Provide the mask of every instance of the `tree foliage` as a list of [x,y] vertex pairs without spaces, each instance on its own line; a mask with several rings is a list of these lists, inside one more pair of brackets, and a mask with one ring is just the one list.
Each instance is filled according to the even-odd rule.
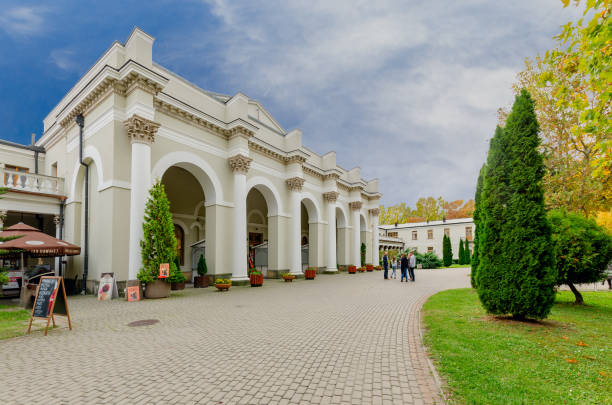
[[534,111],[534,103],[527,91],[523,89],[516,98],[511,112],[507,119],[505,130],[498,127],[490,145],[482,193],[481,232],[478,250],[479,260],[477,275],[478,296],[486,310],[494,314],[510,314],[519,319],[527,317],[541,319],[547,316],[554,302],[556,275],[551,247],[551,231],[546,217],[542,186],[544,171],[543,159],[539,151],[538,123]]
[[612,236],[603,228],[596,224],[594,220],[586,218],[579,214],[557,210],[549,212],[548,216],[551,224],[557,272],[557,285],[567,284],[576,297],[576,304],[583,304],[583,297],[573,284],[596,282],[602,280],[605,276],[608,263],[612,260]]
[[[170,275],[175,274],[178,270],[175,263],[177,243],[174,232],[174,227],[170,210],[170,205],[162,183],[158,180],[149,191],[149,196],[145,208],[145,215],[143,225],[143,240],[141,240],[142,267],[137,276],[142,282],[150,282],[158,279],[160,264],[165,263],[169,263],[170,267]],[[166,281],[170,282],[169,277]]]
[[204,255],[201,254],[198,261],[197,266],[197,272],[199,276],[204,276],[207,272],[207,266],[206,261]]
[[365,243],[361,243],[360,250],[360,256],[361,266],[365,266],[366,254],[366,247]]
[[459,240],[458,255],[458,264],[462,265],[465,264],[466,264],[465,259],[465,257],[464,244],[462,239]]
[[453,256],[451,242],[449,237],[445,234],[444,233],[443,240],[443,258],[442,260],[445,267],[451,266],[452,264]]
[[414,209],[404,203],[386,207],[380,205],[380,223],[392,225],[396,223],[409,223],[430,221],[446,219],[467,218],[471,217],[474,209],[474,200],[469,200],[464,204],[463,200],[457,200],[450,202],[445,201],[442,197],[435,199],[431,197],[419,198]]
[[477,288],[477,274],[479,262],[479,255],[480,227],[482,222],[481,207],[481,197],[484,179],[486,171],[486,164],[483,164],[480,170],[477,182],[474,202],[475,200],[475,207],[473,217],[475,226],[473,250],[473,254],[471,260],[471,275],[470,273],[471,285],[473,288]]
[[[557,48],[545,53],[544,61],[549,69],[540,76],[541,82],[551,86],[558,106],[576,112],[579,120],[571,128],[572,134],[578,138],[586,136],[598,138],[595,146],[598,151],[592,163],[594,168],[593,175],[597,178],[609,180],[612,169],[612,98],[612,21],[611,16],[612,0],[586,0],[583,15],[576,23],[570,22],[563,26],[560,34],[556,36]],[[562,0],[565,8],[569,5],[570,0]],[[578,6],[582,3],[577,0],[573,2]],[[561,72],[563,76],[559,76],[554,72]]]

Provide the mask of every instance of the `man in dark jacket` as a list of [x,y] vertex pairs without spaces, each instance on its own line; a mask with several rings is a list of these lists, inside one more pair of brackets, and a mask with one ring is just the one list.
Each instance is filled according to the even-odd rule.
[[409,266],[409,262],[407,258],[405,252],[401,257],[401,282],[405,281],[403,280],[405,279],[407,283],[408,281],[408,276],[407,274]]
[[388,255],[387,257],[388,252],[384,250],[383,261],[384,275],[384,279],[388,279],[388,274],[389,262]]

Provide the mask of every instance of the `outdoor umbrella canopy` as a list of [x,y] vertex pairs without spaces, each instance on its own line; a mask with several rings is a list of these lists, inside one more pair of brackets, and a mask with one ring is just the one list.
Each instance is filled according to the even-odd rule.
[[80,247],[58,239],[52,236],[46,234],[33,227],[20,222],[0,232],[0,238],[16,238],[5,241],[0,241],[0,258],[19,257],[22,252],[28,256],[33,258],[40,257],[70,256],[80,254]]

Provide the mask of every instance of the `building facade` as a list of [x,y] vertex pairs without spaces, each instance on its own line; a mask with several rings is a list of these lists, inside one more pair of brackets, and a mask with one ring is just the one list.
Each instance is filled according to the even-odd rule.
[[461,218],[456,219],[415,223],[409,223],[393,225],[380,225],[379,249],[393,249],[398,244],[383,243],[383,241],[398,239],[402,241],[405,249],[416,250],[420,253],[432,252],[442,258],[443,246],[442,248],[444,234],[450,237],[452,250],[454,259],[458,259],[459,240],[467,241],[470,251],[474,250],[472,244],[475,230],[475,225],[472,218]]
[[44,133],[32,148],[1,143],[4,185],[11,191],[0,201],[0,210],[7,220],[15,220],[19,212],[42,213],[57,221],[57,231],[68,241],[82,247],[82,254],[67,260],[66,276],[82,275],[87,254],[88,284],[99,279],[100,273],[113,271],[120,281],[134,280],[141,266],[140,244],[145,205],[150,187],[158,179],[164,184],[171,206],[181,268],[190,277],[195,264],[191,252],[193,245],[204,250],[210,277],[225,276],[239,282],[247,279],[247,259],[250,247],[267,243],[267,276],[274,277],[283,271],[301,275],[303,245],[308,247],[308,265],[322,271],[335,272],[347,265],[360,263],[360,247],[363,242],[367,246],[366,262],[371,263],[378,253],[378,180],[363,180],[359,167],[347,170],[337,165],[335,151],[320,156],[303,145],[301,131],[283,129],[259,102],[240,93],[230,96],[205,91],[154,62],[152,58],[153,38],[136,27],[125,44],[115,42],[63,98],[44,120]]

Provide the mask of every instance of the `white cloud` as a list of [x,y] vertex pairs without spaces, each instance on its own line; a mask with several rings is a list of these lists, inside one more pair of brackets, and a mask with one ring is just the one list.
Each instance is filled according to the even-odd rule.
[[28,7],[22,6],[20,7],[8,8],[0,12],[0,27],[8,34],[14,37],[28,37],[38,35],[45,31],[45,26],[44,15],[47,10],[43,7]]
[[[469,199],[473,194],[477,175],[496,125],[496,109],[512,102],[511,84],[524,59],[553,46],[552,36],[559,32],[559,27],[577,14],[575,9],[563,9],[558,2],[525,0],[507,3],[475,0],[436,2],[320,0],[308,1],[248,1],[208,0],[208,5],[221,24],[212,31],[181,33],[191,39],[192,48],[182,53],[173,50],[166,55],[168,63],[184,66],[188,63],[197,77],[189,76],[193,81],[207,83],[211,67],[222,81],[217,91],[240,91],[260,101],[286,127],[301,127],[305,145],[320,153],[336,149],[340,165],[347,168],[359,165],[365,178],[379,177],[384,204],[405,201],[412,205],[419,196],[442,196],[448,199]],[[203,53],[215,63],[200,69],[193,60],[194,52]]]
[[70,72],[78,70],[79,65],[75,57],[76,54],[74,50],[68,49],[55,49],[50,52],[50,59],[56,66],[62,70]]

